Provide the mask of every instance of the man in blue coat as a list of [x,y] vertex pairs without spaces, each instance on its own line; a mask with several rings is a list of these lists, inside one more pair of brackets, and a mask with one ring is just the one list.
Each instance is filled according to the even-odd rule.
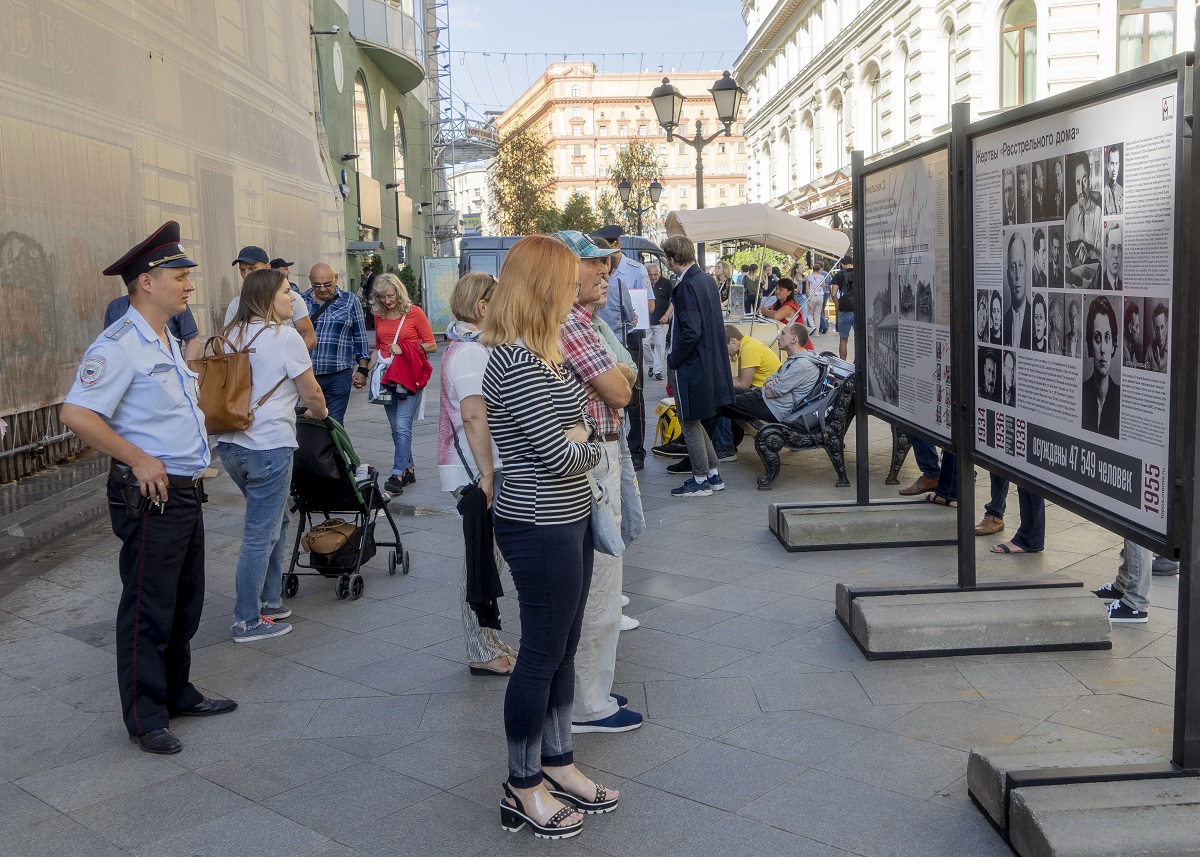
[[678,414],[691,463],[692,475],[681,487],[671,491],[673,496],[683,498],[709,496],[725,487],[718,471],[718,458],[710,437],[719,407],[733,402],[734,395],[718,287],[713,277],[699,269],[696,264],[694,245],[685,236],[672,236],[662,244],[668,268],[679,277],[672,297],[672,343],[667,358]]

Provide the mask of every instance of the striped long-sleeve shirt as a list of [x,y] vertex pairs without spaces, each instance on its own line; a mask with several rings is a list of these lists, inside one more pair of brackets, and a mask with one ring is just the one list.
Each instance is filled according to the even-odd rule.
[[504,479],[495,506],[495,514],[506,519],[541,525],[573,523],[590,515],[590,489],[585,474],[599,461],[600,449],[596,443],[577,443],[566,440],[565,432],[585,417],[585,395],[582,387],[565,372],[562,376],[521,345],[504,345],[494,348],[484,375],[483,388],[490,430],[503,463]]

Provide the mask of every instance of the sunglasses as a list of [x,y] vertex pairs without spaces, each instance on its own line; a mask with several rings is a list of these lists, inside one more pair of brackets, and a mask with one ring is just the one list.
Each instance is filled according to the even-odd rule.
[[329,281],[331,282],[312,282],[311,287],[315,289],[323,289],[335,286],[335,282]]

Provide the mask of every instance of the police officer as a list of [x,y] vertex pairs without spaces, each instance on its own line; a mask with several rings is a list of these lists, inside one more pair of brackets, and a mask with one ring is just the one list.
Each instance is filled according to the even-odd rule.
[[233,700],[205,698],[190,682],[190,641],[200,622],[204,592],[204,542],[200,477],[210,461],[203,416],[198,405],[197,376],[187,368],[178,342],[167,331],[167,319],[183,311],[195,286],[189,277],[194,266],[181,245],[179,223],[168,222],[103,272],[122,277],[130,294],[130,309],[97,339],[87,351],[60,414],[63,421],[82,441],[113,458],[107,489],[113,532],[124,543],[118,560],[123,587],[116,623],[117,674],[124,720],[130,736],[146,753],[177,754],[183,745],[168,729],[168,717],[217,715],[237,708]]
[[650,310],[654,310],[654,298],[647,269],[638,261],[622,253],[619,241],[624,232],[622,227],[614,224],[605,226],[591,233],[591,237],[607,240],[617,252],[618,265],[612,277],[608,303],[597,312],[617,334],[635,361],[637,376],[632,398],[625,410],[628,432],[627,437],[630,455],[637,471],[643,469],[645,455],[644,440],[645,433],[644,372],[643,343],[645,332],[637,328],[639,319],[633,308],[628,292],[639,289],[649,290],[647,303]]

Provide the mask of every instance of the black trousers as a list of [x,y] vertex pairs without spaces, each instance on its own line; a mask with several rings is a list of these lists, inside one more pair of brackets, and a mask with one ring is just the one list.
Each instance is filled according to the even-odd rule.
[[190,684],[190,642],[201,620],[204,592],[204,532],[200,488],[170,488],[168,500],[160,513],[151,506],[139,521],[128,517],[119,487],[111,479],[107,488],[113,532],[123,543],[118,562],[123,587],[116,620],[117,673],[124,723],[132,736],[168,726],[169,712],[196,704],[203,696]]
[[757,388],[750,391],[738,394],[732,403],[718,408],[718,415],[736,420],[751,420],[756,419],[776,422],[777,418],[773,415],[765,403],[761,388]]
[[636,383],[630,403],[625,407],[625,413],[629,426],[627,437],[631,458],[636,462],[644,461],[646,454],[644,443],[646,421],[643,391],[644,385],[644,366],[643,343],[645,334],[639,331],[629,333],[626,337],[626,347],[635,361],[637,372]]

